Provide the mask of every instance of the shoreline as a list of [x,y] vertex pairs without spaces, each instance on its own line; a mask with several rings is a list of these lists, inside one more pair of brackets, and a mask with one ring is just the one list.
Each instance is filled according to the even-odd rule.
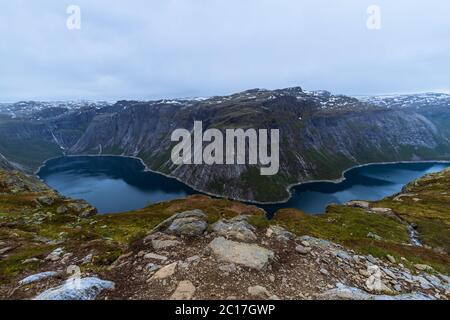
[[[99,155],[88,154],[84,155],[64,155],[47,159],[32,173],[42,181],[38,174],[41,169],[50,161],[66,157],[116,157],[133,159],[139,161],[142,165],[145,172],[150,172],[161,175],[167,178],[173,179],[181,183],[195,191],[209,196],[256,205],[274,205],[287,203],[293,197],[293,188],[303,185],[323,182],[328,183],[339,184],[347,179],[345,175],[350,171],[355,169],[374,165],[395,164],[422,163],[443,163],[450,164],[450,160],[419,160],[415,161],[411,160],[405,161],[377,162],[368,163],[354,166],[342,171],[340,178],[327,180],[326,179],[318,180],[309,180],[291,184],[286,187],[286,190],[290,196],[282,200],[274,202],[263,202],[230,197],[200,190],[176,177],[150,169],[145,163],[142,158],[131,156],[121,155],[105,154]],[[265,211],[262,207],[261,209]]]

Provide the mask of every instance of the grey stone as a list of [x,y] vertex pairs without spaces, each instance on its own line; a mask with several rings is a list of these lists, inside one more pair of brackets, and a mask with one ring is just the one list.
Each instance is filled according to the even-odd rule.
[[221,220],[212,225],[212,229],[217,235],[225,237],[225,238],[240,241],[244,241],[249,242],[254,241],[258,238],[254,232],[256,229],[245,220]]
[[295,235],[284,228],[280,226],[276,225],[272,225],[274,226],[270,226],[267,232],[267,235],[270,237],[274,236],[278,241],[286,242],[294,239],[295,237]]
[[365,201],[358,201],[354,200],[356,201],[350,201],[345,203],[346,207],[347,206],[359,208],[365,209],[369,209],[370,206],[369,202]]
[[195,293],[196,289],[192,282],[188,280],[184,280],[186,281],[181,281],[178,285],[174,293],[172,294],[171,299],[174,300],[191,300],[193,297]]
[[49,206],[53,205],[54,201],[55,200],[51,197],[47,196],[41,196],[37,198],[38,202],[43,205]]
[[151,279],[156,280],[154,279],[160,280],[165,279],[172,276],[176,271],[176,270],[178,263],[176,262],[173,263],[163,267],[156,272],[152,277]]
[[253,298],[265,299],[269,298],[271,295],[269,292],[265,287],[257,285],[258,286],[253,286],[248,288],[248,292],[250,296],[255,297]]
[[98,294],[105,290],[113,290],[115,286],[114,282],[102,280],[95,277],[79,278],[71,278],[66,281],[63,285],[45,291],[34,298],[34,300],[92,300],[96,298]]
[[222,237],[217,237],[208,246],[217,259],[222,262],[232,263],[259,270],[265,269],[274,258],[274,253],[270,250],[266,249],[254,244],[241,243],[228,240]]
[[144,255],[144,259],[151,259],[163,261],[166,261],[168,258],[164,256],[153,253],[148,253]]
[[46,260],[55,261],[56,261],[60,260],[63,253],[64,253],[64,249],[60,247],[52,251],[46,258]]
[[370,231],[367,235],[368,238],[371,238],[377,240],[382,240],[382,237],[378,236],[378,235],[371,232]]
[[309,247],[305,247],[301,245],[297,245],[295,249],[296,251],[297,252],[303,255],[304,255],[308,254],[311,250],[311,248]]
[[67,212],[68,210],[68,208],[66,206],[62,205],[60,206],[56,209],[56,213],[59,214],[63,214]]
[[154,272],[160,269],[161,267],[161,266],[156,264],[150,263],[146,265],[145,269],[149,272]]
[[434,298],[417,292],[413,293],[399,295],[395,296],[385,295],[378,295],[370,294],[358,288],[350,287],[340,284],[338,284],[337,288],[329,290],[319,296],[320,298],[330,300],[434,300]]
[[208,226],[206,222],[197,218],[193,217],[186,218],[180,218],[173,221],[171,225],[167,228],[166,232],[169,233],[179,235],[187,236],[191,237],[200,236],[204,233]]
[[46,279],[54,277],[55,277],[60,273],[53,271],[49,271],[47,272],[43,272],[29,276],[19,281],[19,285],[27,285],[36,282]]

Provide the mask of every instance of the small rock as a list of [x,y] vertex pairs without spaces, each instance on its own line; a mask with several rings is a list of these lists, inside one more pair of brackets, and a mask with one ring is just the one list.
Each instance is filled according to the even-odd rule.
[[400,284],[395,284],[397,285],[393,285],[395,286],[393,287],[395,291],[400,292],[402,291],[402,288]]
[[0,255],[2,255],[12,250],[14,248],[10,247],[6,247],[1,249],[0,250]]
[[377,213],[385,214],[388,213],[392,213],[392,209],[388,208],[371,208],[371,211]]
[[93,258],[93,254],[91,253],[89,254],[83,258],[80,262],[82,265],[87,264],[91,262],[92,262]]
[[63,214],[67,212],[68,210],[68,208],[66,206],[62,205],[60,206],[56,209],[56,213],[59,214]]
[[73,253],[67,253],[65,254],[64,254],[60,262],[62,264],[66,264],[70,261],[69,260],[73,255]]
[[150,263],[146,265],[145,269],[149,272],[154,272],[160,269],[161,267],[161,266],[156,264]]
[[156,280],[154,279],[162,280],[160,279],[165,279],[171,276],[175,273],[176,269],[178,263],[176,262],[173,263],[168,265],[160,269],[153,275],[151,279]]
[[261,299],[266,299],[271,296],[271,295],[265,287],[261,286],[257,285],[259,286],[253,286],[248,288],[248,292],[250,295],[250,296]]
[[168,260],[168,258],[164,256],[153,253],[148,253],[144,255],[144,259],[152,259],[157,260],[164,261]]
[[195,262],[200,260],[200,256],[196,255],[191,257],[190,257],[185,260],[189,263]]
[[48,260],[53,261],[57,261],[61,259],[61,255],[63,254],[64,250],[64,249],[60,247],[58,248],[57,248],[48,255],[45,259]]
[[377,240],[382,240],[382,237],[378,236],[378,235],[371,232],[370,231],[367,235],[368,238],[371,238]]
[[30,259],[26,259],[21,263],[23,264],[25,264],[37,262],[41,261],[37,258],[28,258]]
[[348,261],[352,259],[352,257],[346,252],[342,250],[341,250],[337,252],[336,253],[335,255],[340,258],[346,261]]
[[301,244],[305,247],[310,247],[311,246],[309,242],[305,240],[301,241]]
[[40,196],[42,197],[38,197],[37,200],[40,204],[49,206],[53,205],[54,201],[54,199],[48,196]]
[[311,250],[311,248],[309,247],[305,247],[301,245],[297,245],[295,249],[296,251],[297,252],[303,255],[304,255],[308,254]]
[[322,268],[321,270],[320,268],[320,273],[326,276],[329,276],[329,273],[326,269]]
[[221,272],[230,273],[235,273],[237,270],[237,268],[235,264],[227,264],[225,265],[221,265],[219,266],[219,270],[223,271]]
[[193,285],[191,281],[185,280],[186,281],[181,281],[178,285],[175,291],[171,296],[171,300],[191,300],[193,297],[195,293],[196,289],[194,285]]
[[157,240],[152,240],[152,242],[151,242],[154,249],[158,251],[160,250],[164,250],[178,246],[182,243],[181,242],[176,240],[159,240],[155,239]]
[[396,263],[396,259],[391,255],[388,254],[386,257],[391,263]]
[[346,202],[344,205],[352,207],[360,208],[365,209],[369,209],[370,205],[369,202],[365,201],[348,201],[350,202]]
[[431,266],[423,264],[415,264],[414,267],[420,271],[433,271],[433,268]]

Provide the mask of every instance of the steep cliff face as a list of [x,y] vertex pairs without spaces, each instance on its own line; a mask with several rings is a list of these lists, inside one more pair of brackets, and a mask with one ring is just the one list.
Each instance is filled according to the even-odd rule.
[[[343,170],[352,166],[371,162],[440,159],[450,159],[449,133],[443,129],[442,119],[450,116],[449,108],[439,109],[439,116],[430,109],[425,111],[414,108],[391,108],[364,103],[352,98],[332,95],[326,92],[303,92],[299,87],[282,90],[252,90],[225,97],[216,97],[203,101],[163,101],[148,103],[124,102],[112,112],[100,114],[95,117],[79,140],[68,152],[75,154],[115,154],[141,157],[150,169],[175,177],[201,191],[227,196],[233,198],[266,202],[283,200],[288,196],[287,185],[315,179],[337,179]],[[189,165],[175,166],[170,159],[170,152],[174,144],[169,141],[173,130],[180,128],[192,129],[195,120],[202,120],[204,129],[213,128],[223,129],[232,128],[280,129],[280,172],[274,176],[261,176],[257,166],[239,165]]]

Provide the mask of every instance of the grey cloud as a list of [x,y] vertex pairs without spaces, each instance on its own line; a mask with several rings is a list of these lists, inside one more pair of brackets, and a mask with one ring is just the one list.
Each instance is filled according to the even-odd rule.
[[[125,1],[97,0],[61,1],[57,0],[5,0],[0,11],[0,102],[28,99],[147,99],[165,97],[204,96],[229,93],[254,87],[275,88],[298,85],[311,89],[324,89],[351,95],[436,90],[448,90],[448,75],[450,71],[450,25],[447,14],[450,10],[450,3],[440,0],[380,0],[376,1],[356,0],[335,1],[323,0],[134,0]],[[67,16],[65,10],[70,3],[80,5],[82,12],[82,31],[68,31],[65,26]],[[375,2],[380,5],[382,12],[382,29],[377,32],[366,29],[366,8]]]

